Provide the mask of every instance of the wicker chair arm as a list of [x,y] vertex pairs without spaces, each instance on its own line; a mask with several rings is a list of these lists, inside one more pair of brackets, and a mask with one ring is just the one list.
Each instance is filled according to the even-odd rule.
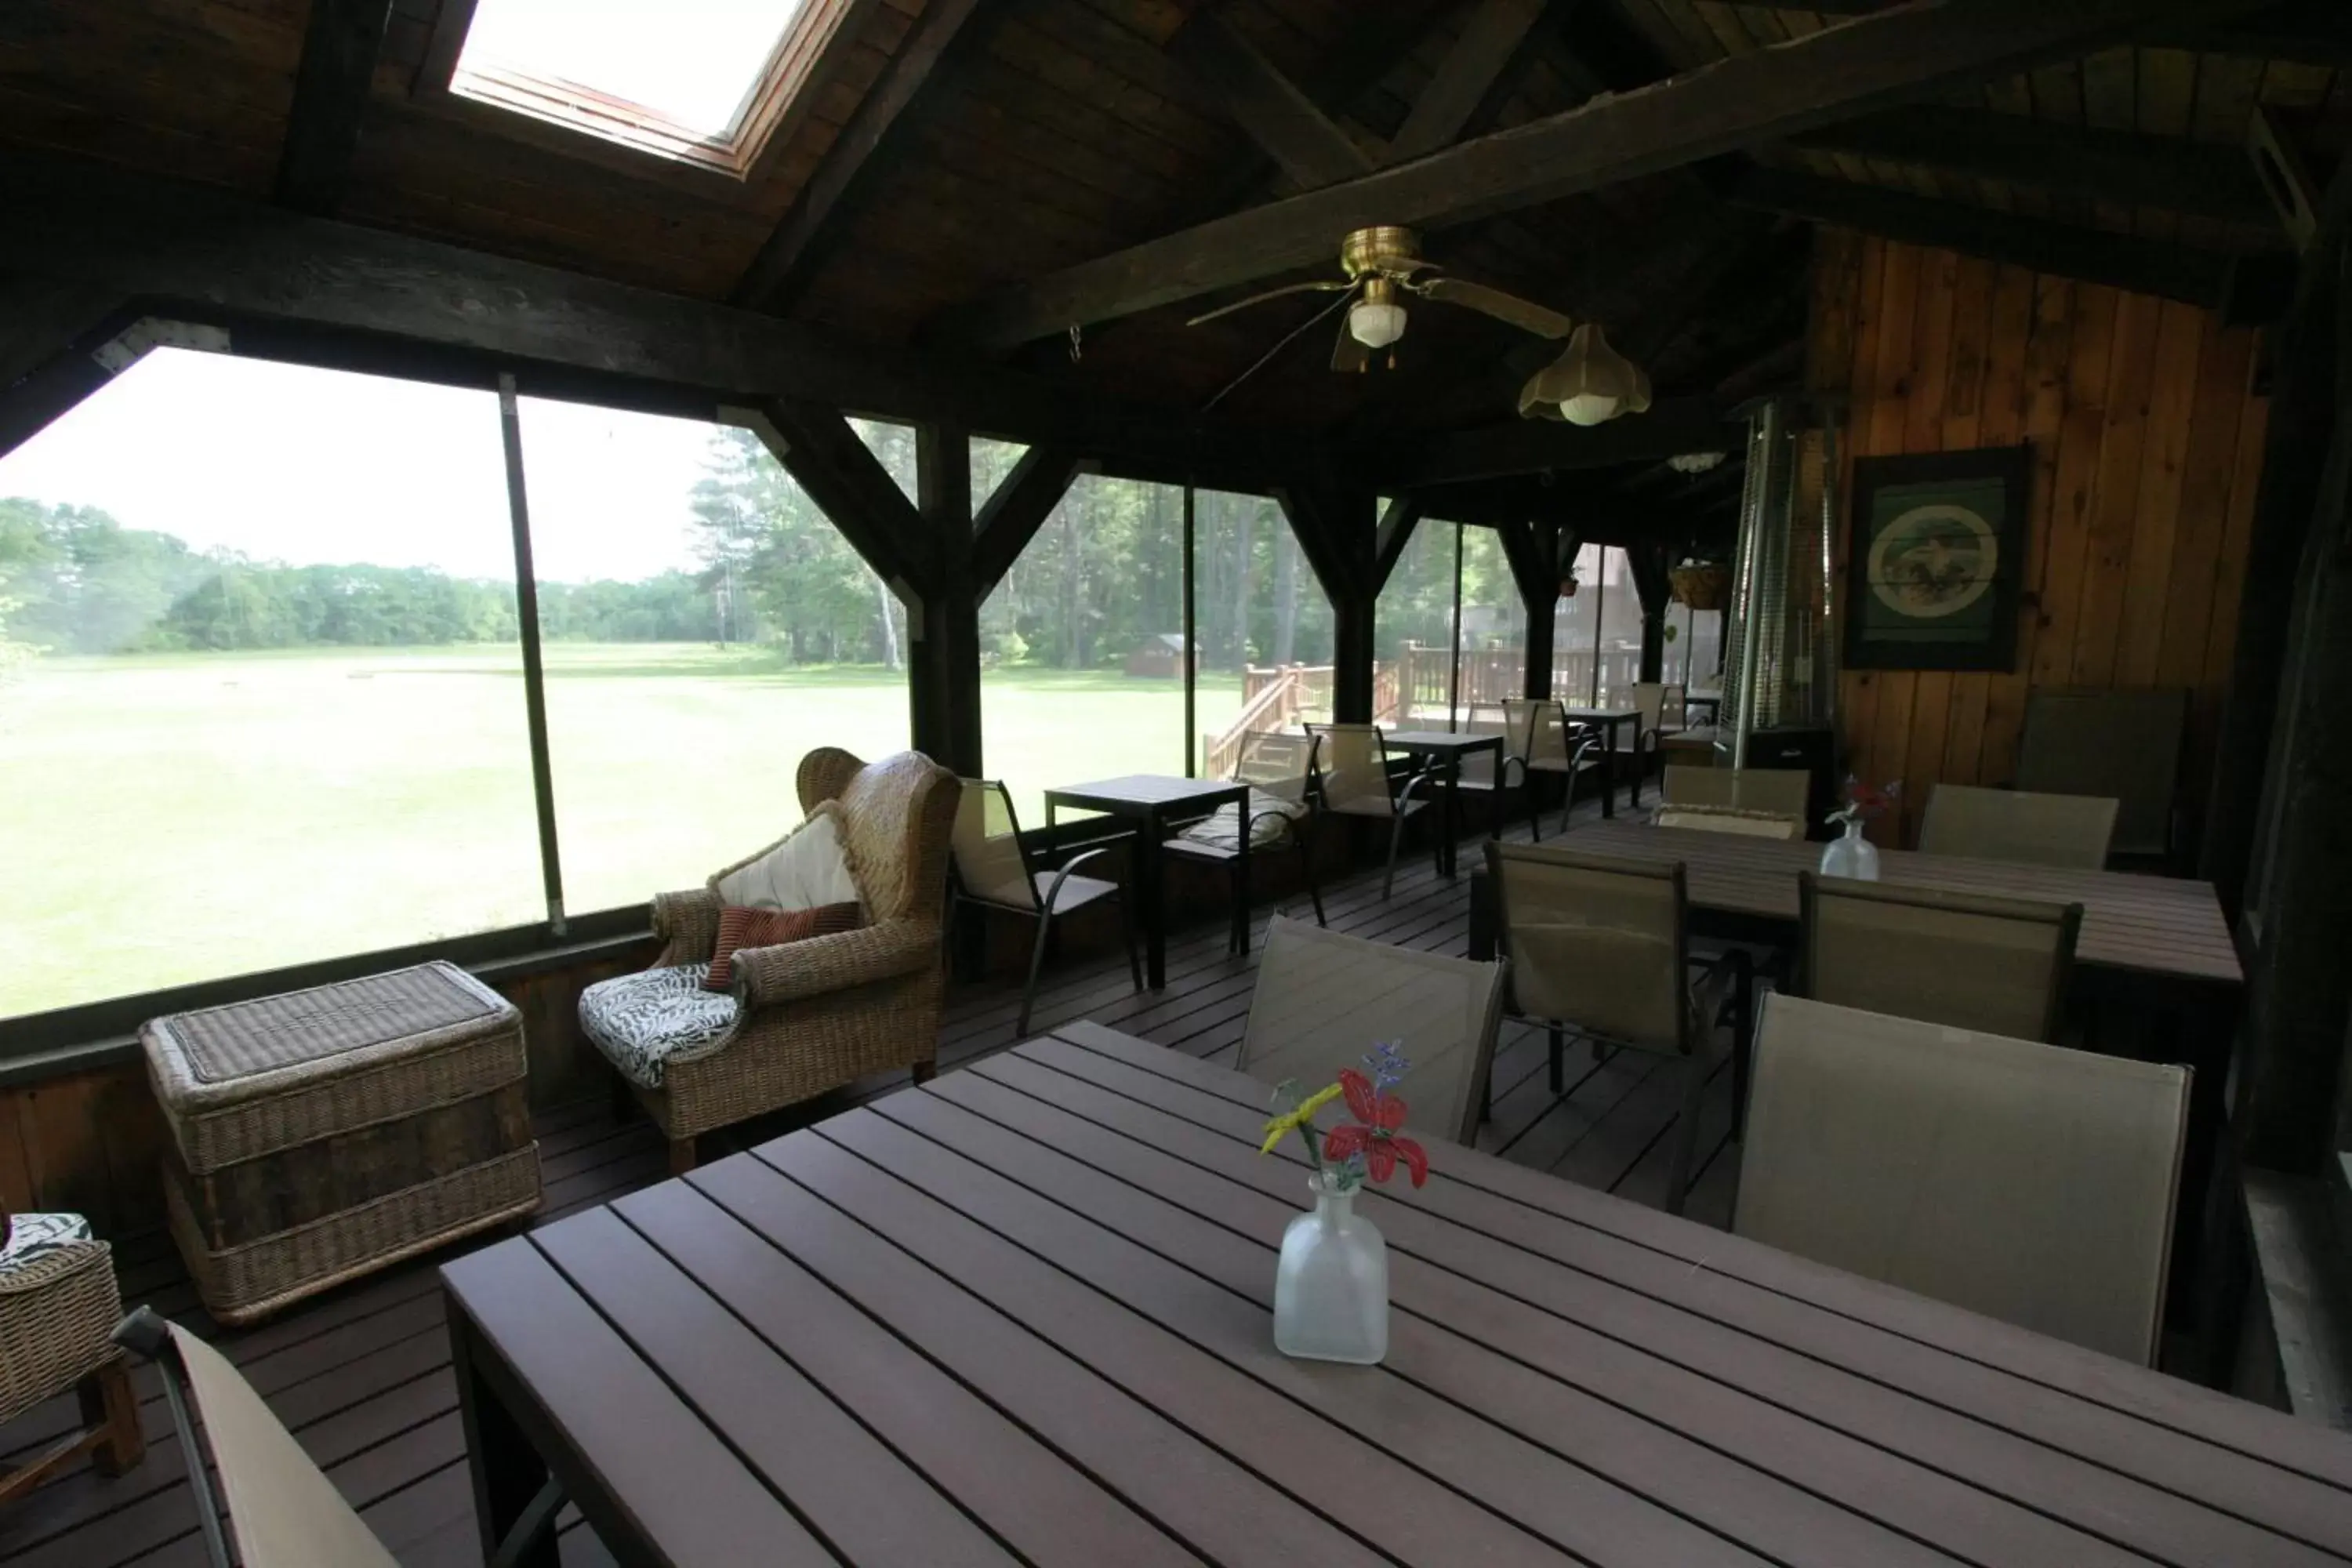
[[936,921],[911,918],[883,921],[870,926],[776,946],[740,950],[733,958],[737,994],[746,1011],[919,973],[941,961],[940,931]]
[[657,967],[709,962],[715,951],[721,901],[718,894],[707,887],[688,890],[656,894],[651,907],[654,934],[664,941],[664,949],[656,961]]

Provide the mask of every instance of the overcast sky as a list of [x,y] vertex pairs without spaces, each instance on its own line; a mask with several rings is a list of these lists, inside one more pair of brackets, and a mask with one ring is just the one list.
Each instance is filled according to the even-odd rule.
[[561,78],[657,110],[695,130],[711,134],[724,131],[801,5],[801,0],[478,0],[460,65],[473,68],[493,64],[541,78]]
[[[100,507],[129,527],[173,533],[198,549],[223,547],[284,563],[430,565],[467,577],[511,578],[513,565],[496,395],[164,348],[152,353],[0,462],[0,496]],[[522,426],[536,567],[543,580],[638,579],[692,565],[690,490],[702,475],[712,427],[694,422],[526,398]]]

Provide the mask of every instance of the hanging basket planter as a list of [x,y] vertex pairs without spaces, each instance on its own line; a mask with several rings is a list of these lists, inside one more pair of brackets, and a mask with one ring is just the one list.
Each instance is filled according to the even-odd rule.
[[1669,573],[1673,599],[1696,611],[1720,611],[1727,601],[1730,574],[1727,565],[1718,563],[1694,563],[1675,566]]

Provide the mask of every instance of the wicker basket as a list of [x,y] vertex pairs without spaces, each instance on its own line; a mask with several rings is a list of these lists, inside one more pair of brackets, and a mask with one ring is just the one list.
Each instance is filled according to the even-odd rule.
[[1727,602],[1730,573],[1726,564],[1716,563],[1685,564],[1672,568],[1669,574],[1674,600],[1696,611],[1720,611]]

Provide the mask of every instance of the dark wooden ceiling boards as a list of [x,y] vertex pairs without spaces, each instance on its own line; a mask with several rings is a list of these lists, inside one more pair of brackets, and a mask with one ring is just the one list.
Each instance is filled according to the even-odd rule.
[[[840,34],[774,142],[742,178],[591,139],[443,91],[463,0],[11,0],[0,8],[0,149],[66,153],[644,288],[773,311],[843,335],[923,349],[981,300],[1266,204],[1460,161],[1472,138],[1516,131],[1682,71],[1811,36],[1883,5],[1839,0],[1813,8],[1676,0],[848,0]],[[1686,168],[1533,202],[1506,195],[1425,239],[1445,266],[1606,326],[1652,369],[1662,397],[1758,389],[1786,371],[1804,318],[1807,216],[2008,246],[2042,264],[2168,268],[2186,291],[2286,243],[2240,157],[2250,121],[2265,109],[2310,157],[2332,163],[2352,142],[2352,25],[2310,3],[2232,8],[2138,43],[1933,89],[1928,100]],[[1322,320],[1219,405],[1234,421],[1358,437],[1495,425],[1545,346],[1470,311],[1417,303],[1394,370],[1338,377],[1326,368],[1339,320]],[[1230,274],[1221,291],[1086,325],[1076,358],[1059,329],[1001,357],[1075,391],[1194,411],[1326,301],[1307,295],[1191,330],[1188,314],[1272,283],[1335,270],[1338,232]],[[2008,0],[1943,0],[1962,14],[2025,13]],[[1791,211],[1795,218],[1743,213],[1741,196]]]

